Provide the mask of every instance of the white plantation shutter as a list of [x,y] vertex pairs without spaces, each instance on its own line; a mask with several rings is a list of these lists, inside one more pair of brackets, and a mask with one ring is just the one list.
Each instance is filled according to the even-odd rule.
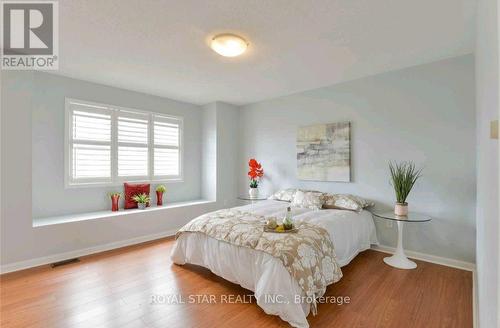
[[159,115],[153,115],[153,132],[154,170],[154,177],[157,178],[166,177],[177,178],[181,176],[180,165],[180,147],[182,122],[181,120]]
[[156,177],[167,176],[178,176],[180,172],[179,171],[179,149],[166,149],[155,147],[154,152],[154,174]]
[[74,179],[109,178],[111,177],[111,171],[110,166],[111,160],[110,146],[81,144],[75,143],[73,145],[73,165],[72,170]]
[[66,133],[66,185],[101,184],[118,184],[124,181],[155,181],[178,180],[182,178],[182,118],[173,117],[152,113],[70,99],[66,99],[67,126]]
[[143,178],[148,177],[149,173],[148,158],[148,135],[149,115],[120,110],[117,115],[117,134],[118,156],[118,177],[124,177]]
[[146,177],[148,174],[148,149],[141,147],[136,147],[118,146],[118,176],[123,177]]
[[70,127],[68,132],[69,138],[68,142],[70,159],[70,182],[90,183],[111,181],[111,149],[112,111],[105,107],[75,102],[68,102],[69,112],[68,122]]

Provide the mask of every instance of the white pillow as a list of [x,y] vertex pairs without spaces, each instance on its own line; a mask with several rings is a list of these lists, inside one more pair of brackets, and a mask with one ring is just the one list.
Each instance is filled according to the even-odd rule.
[[360,197],[348,194],[326,194],[324,203],[323,208],[330,209],[339,209],[350,210],[354,211],[359,212],[365,208],[374,205],[374,203],[366,201],[366,200]]
[[291,202],[292,201],[294,196],[297,191],[297,189],[293,188],[289,188],[287,189],[283,189],[276,192],[267,199],[271,200],[275,200]]
[[294,196],[292,201],[291,206],[295,207],[306,208],[317,210],[321,209],[325,201],[324,194],[320,192],[312,191],[307,191],[297,190]]
[[363,208],[370,207],[375,205],[375,203],[367,200],[361,197],[354,195],[348,195],[350,196],[357,200],[359,203]]

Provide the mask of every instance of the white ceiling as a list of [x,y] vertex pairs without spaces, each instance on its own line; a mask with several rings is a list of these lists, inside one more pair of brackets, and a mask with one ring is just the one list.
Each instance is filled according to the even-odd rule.
[[[472,0],[214,0],[207,1],[193,0],[151,1],[126,0],[60,0],[60,69],[58,74],[199,104],[221,101],[237,104],[243,104],[337,83],[390,70],[406,67],[473,52],[476,1]],[[234,58],[220,57],[207,46],[210,36],[223,32],[232,32],[245,37],[250,43],[249,49],[244,55]]]

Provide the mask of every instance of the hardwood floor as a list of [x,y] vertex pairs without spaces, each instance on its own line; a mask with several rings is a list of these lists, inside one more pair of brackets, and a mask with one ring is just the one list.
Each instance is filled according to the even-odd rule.
[[[169,256],[174,240],[165,239],[85,257],[80,262],[52,269],[47,266],[4,275],[0,278],[1,300],[1,327],[127,327],[288,327],[287,323],[274,316],[267,315],[254,303],[216,304],[205,302],[201,304],[152,304],[152,296],[157,295],[183,295],[186,302],[188,295],[216,295],[216,300],[220,302],[220,295],[239,295],[242,299],[252,292],[228,282],[205,269],[189,265],[183,266],[172,265]],[[348,296],[351,303],[342,305],[330,304],[319,304],[318,315],[308,317],[311,327],[472,327],[472,273],[419,261],[417,269],[408,271],[391,268],[383,263],[382,259],[386,254],[373,251],[364,251],[343,270],[344,276],[340,282],[329,287],[326,294],[330,296]],[[157,300],[161,302],[164,298],[157,296]]]

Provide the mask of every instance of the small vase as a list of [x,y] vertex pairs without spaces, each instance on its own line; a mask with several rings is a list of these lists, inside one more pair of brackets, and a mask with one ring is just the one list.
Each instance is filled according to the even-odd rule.
[[119,209],[119,200],[120,196],[118,195],[116,196],[111,196],[112,204],[112,211],[118,211]]
[[157,206],[162,206],[163,204],[163,192],[160,191],[156,191],[157,201]]
[[399,216],[407,216],[408,214],[408,203],[396,203],[395,206],[394,213]]
[[249,194],[250,198],[258,198],[259,191],[258,188],[252,188],[252,186],[249,190]]
[[138,208],[142,210],[144,210],[145,209],[147,204],[145,203],[138,203]]

